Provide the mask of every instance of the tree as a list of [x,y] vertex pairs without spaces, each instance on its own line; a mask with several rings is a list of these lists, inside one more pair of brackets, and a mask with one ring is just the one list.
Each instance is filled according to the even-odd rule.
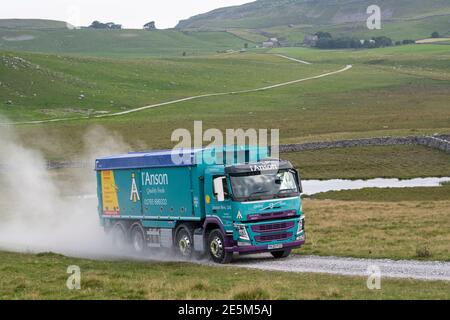
[[245,43],[244,46],[245,49],[249,48],[248,47],[248,43]]
[[102,23],[98,21],[94,21],[89,27],[89,28],[100,29],[121,29],[122,27],[122,25],[113,23],[114,22]]
[[98,29],[106,28],[106,25],[98,21],[93,21],[91,25],[88,27]]
[[432,33],[431,36],[433,38],[440,38],[440,34],[436,31]]
[[392,39],[385,36],[381,36],[379,37],[375,37],[371,39],[375,41],[375,46],[378,47],[386,47],[394,45]]
[[144,29],[147,30],[154,30],[156,29],[155,22],[156,21],[152,21],[150,22],[149,22],[144,25]]
[[325,32],[320,31],[315,34],[318,38],[319,39],[331,39],[332,37],[330,33],[326,32]]

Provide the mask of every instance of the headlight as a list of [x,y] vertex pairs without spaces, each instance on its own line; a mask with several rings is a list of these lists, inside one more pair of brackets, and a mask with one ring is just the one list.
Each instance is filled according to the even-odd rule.
[[298,224],[297,234],[300,234],[303,230],[304,232],[304,217],[302,216],[299,221]]
[[238,231],[239,235],[239,238],[245,240],[250,240],[247,232],[246,229],[245,225],[236,224],[235,226]]

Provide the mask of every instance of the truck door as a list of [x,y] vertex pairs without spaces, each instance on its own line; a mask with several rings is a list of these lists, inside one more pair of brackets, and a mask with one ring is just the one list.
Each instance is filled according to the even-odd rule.
[[226,224],[226,221],[232,219],[232,215],[231,196],[229,192],[229,187],[227,179],[225,175],[215,174],[210,174],[205,181],[205,192],[206,214],[209,216],[216,216],[221,220],[223,224]]

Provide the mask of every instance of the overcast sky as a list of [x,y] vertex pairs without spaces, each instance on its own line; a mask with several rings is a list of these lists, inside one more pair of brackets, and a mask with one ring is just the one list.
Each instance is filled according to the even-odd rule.
[[216,8],[252,2],[254,0],[14,0],[10,1],[2,0],[0,7],[0,19],[15,18],[24,18],[47,19],[67,21],[74,25],[79,26],[89,25],[92,21],[97,20],[104,22],[113,22],[122,24],[124,28],[142,28],[143,24],[152,20],[156,21],[157,28],[167,28],[174,27],[180,19],[184,19],[197,14],[206,12]]

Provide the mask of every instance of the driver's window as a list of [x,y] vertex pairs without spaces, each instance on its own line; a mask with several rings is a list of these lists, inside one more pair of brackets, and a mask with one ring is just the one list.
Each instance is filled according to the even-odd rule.
[[220,202],[229,199],[230,196],[227,181],[225,176],[214,176],[213,179],[214,196],[216,200]]

